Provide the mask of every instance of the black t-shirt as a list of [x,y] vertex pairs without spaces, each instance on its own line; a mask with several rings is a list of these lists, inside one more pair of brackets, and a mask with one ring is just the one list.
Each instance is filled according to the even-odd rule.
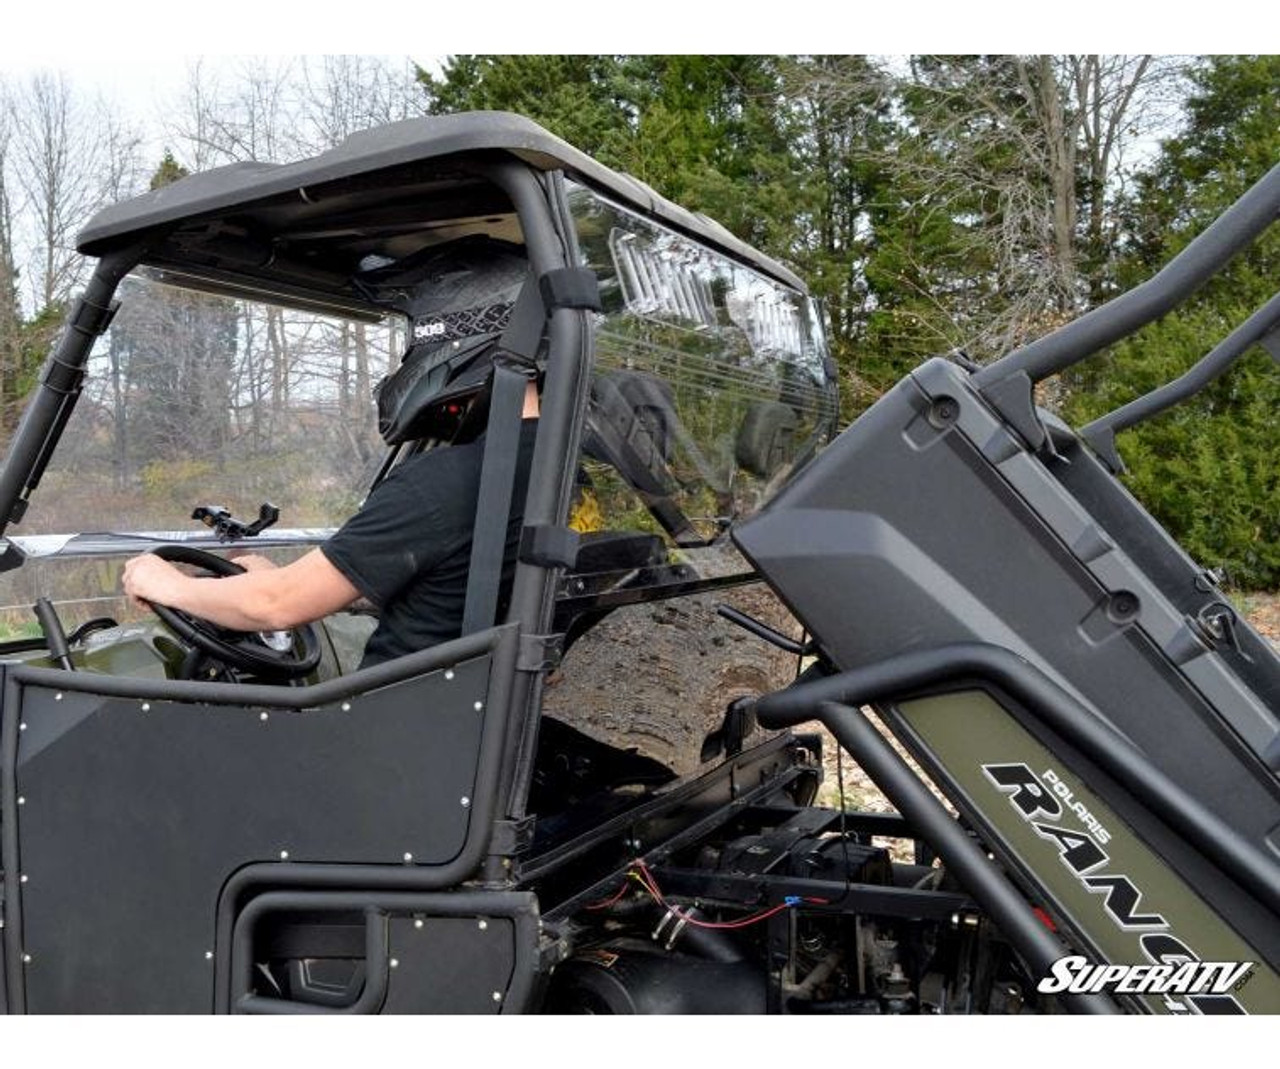
[[[379,624],[367,643],[361,667],[366,667],[458,637],[461,632],[485,439],[476,442],[431,450],[400,463],[371,493],[360,510],[320,547],[330,562],[379,609]],[[501,598],[505,604],[514,570],[537,420],[524,420],[521,427],[511,520],[508,529]]]

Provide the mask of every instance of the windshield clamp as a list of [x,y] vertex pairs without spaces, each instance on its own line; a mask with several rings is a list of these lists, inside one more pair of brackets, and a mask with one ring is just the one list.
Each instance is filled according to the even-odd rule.
[[120,305],[119,301],[111,301],[105,307],[81,296],[72,311],[69,321],[70,328],[87,337],[96,338],[107,331]]
[[580,543],[579,533],[571,528],[554,525],[526,525],[522,530],[518,556],[520,561],[547,568],[558,567],[573,569],[576,565]]
[[216,536],[220,541],[226,542],[257,536],[262,531],[276,523],[279,518],[279,509],[268,501],[260,506],[258,519],[250,523],[234,518],[226,507],[215,505],[199,505],[193,510],[191,518],[213,529]]
[[539,276],[538,283],[544,306],[548,309],[561,308],[584,309],[600,312],[604,311],[597,277],[593,271],[585,268],[563,268],[549,271]]

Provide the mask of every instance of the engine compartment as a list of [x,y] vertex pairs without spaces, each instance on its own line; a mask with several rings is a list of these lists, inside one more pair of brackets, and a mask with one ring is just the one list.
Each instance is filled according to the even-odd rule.
[[[984,914],[895,813],[848,812],[814,806],[816,736],[748,751],[730,766],[736,773],[711,772],[690,792],[632,813],[624,840],[633,850],[610,877],[544,913],[544,925],[556,935],[565,957],[549,980],[544,1010],[559,1013],[653,1013],[924,1014],[1036,1012],[1044,1007],[1009,947]],[[573,850],[561,847],[548,874],[531,881],[545,901],[579,881],[585,865],[608,854],[610,843],[590,836]],[[696,812],[706,805],[709,816],[647,850],[644,841],[680,813]],[[739,790],[739,804],[710,810],[726,779],[749,783],[754,772],[763,782],[752,790]]]

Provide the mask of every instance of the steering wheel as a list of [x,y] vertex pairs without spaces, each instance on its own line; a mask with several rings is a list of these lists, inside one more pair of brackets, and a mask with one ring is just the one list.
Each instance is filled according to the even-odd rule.
[[[321,659],[321,647],[315,628],[309,623],[279,634],[287,637],[287,647],[282,640],[278,649],[265,634],[223,628],[207,620],[168,606],[152,603],[151,608],[162,623],[182,641],[231,667],[258,675],[289,679],[304,677],[315,669]],[[218,578],[245,573],[246,569],[239,564],[195,547],[174,544],[157,547],[150,551],[165,561],[196,566]]]

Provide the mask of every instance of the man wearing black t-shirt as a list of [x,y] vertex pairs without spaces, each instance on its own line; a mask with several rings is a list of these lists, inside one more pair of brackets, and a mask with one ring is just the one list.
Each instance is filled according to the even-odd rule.
[[[379,624],[367,644],[361,668],[458,637],[461,630],[484,445],[482,437],[474,442],[431,450],[402,462],[372,491],[362,507],[326,543],[286,566],[276,567],[261,557],[239,558],[249,571],[214,581],[192,577],[150,553],[126,561],[123,577],[124,592],[136,603],[167,605],[237,631],[264,632],[287,630],[320,619],[365,596],[379,611]],[[504,570],[504,589],[510,587],[538,415],[538,391],[531,381],[526,390]]]

